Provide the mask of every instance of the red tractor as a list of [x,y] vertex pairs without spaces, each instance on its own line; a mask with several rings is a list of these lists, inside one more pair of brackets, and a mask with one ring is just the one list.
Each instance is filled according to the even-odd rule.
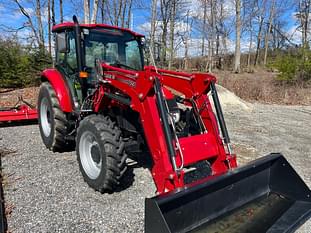
[[[233,232],[231,227],[238,227],[239,232],[291,232],[309,218],[311,213],[311,192],[281,154],[273,154],[256,161],[245,167],[237,168],[236,157],[232,152],[229,138],[215,86],[216,78],[208,74],[175,72],[144,65],[144,36],[129,30],[102,24],[79,24],[75,16],[74,22],[64,23],[52,27],[56,40],[56,64],[54,68],[43,71],[38,103],[39,123],[41,136],[46,147],[53,151],[62,151],[75,145],[80,169],[85,181],[94,189],[101,192],[111,192],[119,185],[126,170],[127,144],[139,145],[149,152],[152,163],[150,170],[157,189],[157,197],[146,199],[145,232],[200,232],[203,228],[212,229],[225,225],[227,232]],[[187,171],[193,170],[199,162],[207,168],[204,178],[190,182],[186,182]],[[252,222],[249,222],[249,217],[240,213],[241,209],[253,211]],[[240,214],[242,221],[235,221]]]

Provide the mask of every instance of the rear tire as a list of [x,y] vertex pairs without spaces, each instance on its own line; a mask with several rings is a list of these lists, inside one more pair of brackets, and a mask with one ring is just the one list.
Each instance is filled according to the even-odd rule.
[[91,115],[82,120],[78,128],[76,142],[77,160],[78,158],[79,167],[84,179],[88,184],[89,186],[98,191],[102,192],[106,191],[111,192],[115,189],[126,170],[126,160],[127,156],[124,149],[124,142],[122,141],[120,129],[111,121],[109,117],[100,115]]
[[61,109],[55,92],[49,82],[45,82],[41,84],[39,93],[38,102],[38,118],[41,137],[45,145],[49,150],[56,151],[64,151],[68,146],[68,142],[65,138],[67,134],[67,121],[65,113]]

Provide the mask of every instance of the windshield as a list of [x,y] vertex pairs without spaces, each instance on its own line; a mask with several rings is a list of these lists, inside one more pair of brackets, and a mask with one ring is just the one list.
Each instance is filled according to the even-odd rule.
[[140,39],[127,32],[122,31],[114,29],[94,28],[96,29],[83,29],[84,44],[85,52],[85,63],[87,67],[94,67],[94,63],[96,58],[97,58],[113,66],[114,66],[126,69],[139,70],[143,70],[143,61],[142,57]]

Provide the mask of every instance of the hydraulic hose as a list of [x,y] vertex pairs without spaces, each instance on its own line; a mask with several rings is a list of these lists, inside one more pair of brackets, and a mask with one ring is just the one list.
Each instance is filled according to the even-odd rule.
[[230,144],[230,139],[226,125],[223,114],[219,99],[215,84],[214,82],[211,82],[210,89],[211,87],[212,96],[216,112],[218,120],[220,127],[224,140],[224,141],[227,145]]
[[161,85],[159,80],[156,76],[155,78],[154,87],[156,96],[157,104],[161,120],[162,120],[163,128],[164,133],[168,150],[171,162],[175,171],[177,171],[176,161],[175,156],[176,156],[175,151],[173,144],[171,131],[168,120],[168,114],[167,110],[165,106],[164,97],[161,89]]

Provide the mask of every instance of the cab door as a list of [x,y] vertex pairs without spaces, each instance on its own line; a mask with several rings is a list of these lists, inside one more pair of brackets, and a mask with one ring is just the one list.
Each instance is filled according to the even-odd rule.
[[61,72],[67,83],[76,106],[77,107],[81,105],[82,99],[81,85],[78,76],[78,66],[76,46],[75,36],[74,31],[70,30],[65,30],[67,31],[56,33],[56,62],[55,67]]

